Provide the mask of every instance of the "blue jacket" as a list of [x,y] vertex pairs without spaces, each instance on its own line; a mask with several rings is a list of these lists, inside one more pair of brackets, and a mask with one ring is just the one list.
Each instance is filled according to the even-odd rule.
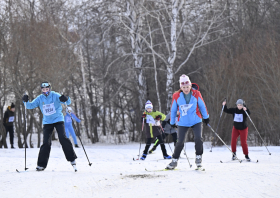
[[206,106],[202,97],[199,91],[197,90],[192,89],[192,93],[190,101],[188,105],[186,105],[186,100],[185,100],[183,92],[177,92],[173,94],[172,104],[171,109],[171,113],[170,124],[175,124],[177,112],[178,109],[180,113],[180,115],[178,118],[178,126],[181,126],[190,127],[198,123],[202,122],[202,115],[204,119],[210,118],[209,117],[209,116]]
[[[69,114],[70,113],[66,113],[66,115],[64,117],[65,122],[65,126],[72,126],[72,120]],[[77,118],[75,114],[73,113],[71,113],[72,118],[75,119],[79,124],[81,121],[81,120]]]
[[[59,98],[61,95],[59,93],[52,91],[51,92],[48,96],[46,96],[42,94],[40,95],[31,102],[28,101],[26,104],[26,108],[29,109],[33,109],[37,107],[39,107],[41,111],[43,114],[43,124],[51,124],[59,122],[64,121],[64,117],[62,112],[62,108],[61,104],[63,104],[59,99]],[[66,102],[67,105],[71,105],[71,101],[70,96]]]

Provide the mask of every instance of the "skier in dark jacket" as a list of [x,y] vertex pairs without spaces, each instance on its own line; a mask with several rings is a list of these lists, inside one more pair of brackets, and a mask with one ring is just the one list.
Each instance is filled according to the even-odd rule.
[[66,158],[76,170],[76,164],[75,160],[77,157],[74,151],[71,141],[65,136],[64,117],[62,111],[62,104],[66,103],[67,105],[71,104],[70,98],[53,91],[51,91],[51,84],[47,82],[43,82],[41,85],[42,94],[40,95],[31,102],[28,101],[28,95],[24,95],[22,99],[27,109],[33,109],[39,107],[43,115],[43,144],[41,145],[37,163],[37,168],[36,166],[37,171],[43,171],[47,166],[51,149],[51,139],[54,127],[55,128],[58,134],[58,137]]
[[3,124],[6,130],[6,138],[8,133],[9,133],[11,148],[14,148],[14,133],[13,124],[15,119],[15,115],[14,110],[15,112],[15,106],[13,102],[10,107],[9,105],[6,111],[5,111],[3,120]]
[[232,135],[231,144],[232,152],[235,154],[232,156],[232,160],[238,159],[236,157],[236,146],[238,137],[240,136],[241,144],[243,151],[244,154],[247,161],[250,161],[250,159],[248,155],[249,152],[248,151],[247,139],[248,133],[247,119],[247,115],[245,112],[246,110],[249,115],[250,115],[250,112],[248,108],[246,108],[246,107],[243,100],[242,99],[238,99],[236,103],[237,107],[235,108],[227,108],[226,101],[221,104],[224,105],[224,112],[233,115],[233,122]]

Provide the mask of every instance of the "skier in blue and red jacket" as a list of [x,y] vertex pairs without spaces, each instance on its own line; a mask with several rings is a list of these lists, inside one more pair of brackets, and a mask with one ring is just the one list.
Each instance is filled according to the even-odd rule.
[[198,86],[196,84],[197,89],[193,88],[192,84],[188,76],[182,75],[179,81],[180,85],[180,89],[176,92],[173,95],[171,110],[170,125],[173,127],[177,127],[175,124],[177,112],[179,109],[180,114],[177,125],[178,125],[178,141],[177,141],[174,153],[172,157],[172,162],[165,169],[173,169],[177,166],[177,162],[180,156],[180,154],[184,146],[184,141],[186,133],[190,127],[193,129],[195,145],[196,154],[196,158],[195,162],[197,167],[201,167],[203,150],[202,131],[202,117],[206,125],[209,123],[209,115],[204,101],[201,94],[198,90]]

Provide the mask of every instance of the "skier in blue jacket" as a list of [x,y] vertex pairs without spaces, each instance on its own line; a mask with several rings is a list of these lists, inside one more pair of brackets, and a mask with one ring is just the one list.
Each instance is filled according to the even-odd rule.
[[71,165],[75,168],[76,164],[75,160],[77,157],[75,153],[72,145],[69,139],[66,137],[64,127],[64,117],[62,112],[62,108],[61,104],[66,103],[67,105],[71,104],[70,98],[53,91],[51,91],[51,84],[48,82],[41,83],[41,89],[42,93],[30,103],[28,95],[24,95],[22,99],[27,109],[33,109],[39,107],[43,115],[43,143],[40,148],[37,164],[36,171],[43,171],[47,166],[51,149],[51,139],[53,130],[55,127],[58,134],[59,141],[62,146],[67,161],[71,162]]
[[184,146],[184,142],[185,136],[189,128],[192,128],[195,142],[196,158],[195,162],[198,168],[201,167],[203,150],[202,131],[202,117],[206,125],[209,123],[209,115],[204,101],[200,92],[192,87],[192,84],[188,76],[182,75],[179,80],[180,86],[179,90],[173,94],[173,97],[171,107],[170,125],[173,127],[177,127],[175,124],[176,120],[177,112],[179,110],[180,114],[177,125],[178,125],[178,140],[172,157],[172,162],[165,169],[174,169],[177,165],[178,159],[179,161],[180,154]]
[[[79,124],[81,121],[81,120],[77,118],[75,114],[73,112],[71,107],[68,107],[68,112],[66,109],[66,115],[64,116],[65,124],[65,130],[67,138],[69,138],[71,133],[72,139],[73,137],[74,143],[76,148],[79,148],[77,141],[77,138],[74,130],[72,124],[72,118],[76,120]],[[71,117],[70,115],[71,113]],[[70,135],[69,133],[70,131]]]

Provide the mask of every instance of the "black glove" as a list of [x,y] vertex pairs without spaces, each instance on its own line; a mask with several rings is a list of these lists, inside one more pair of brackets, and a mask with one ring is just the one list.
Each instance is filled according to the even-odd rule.
[[69,97],[67,97],[63,95],[62,94],[59,98],[61,102],[66,102],[67,101]]
[[205,119],[204,118],[204,122],[207,126],[210,121],[209,118]]
[[157,115],[159,116],[155,116],[157,117],[154,119],[159,120],[163,117],[161,115]]
[[173,128],[177,128],[176,124],[172,124],[174,125],[170,124],[171,127]]
[[142,118],[146,118],[146,114],[144,114],[146,113],[142,114]]
[[28,102],[29,98],[28,95],[24,95],[22,98],[23,102]]

